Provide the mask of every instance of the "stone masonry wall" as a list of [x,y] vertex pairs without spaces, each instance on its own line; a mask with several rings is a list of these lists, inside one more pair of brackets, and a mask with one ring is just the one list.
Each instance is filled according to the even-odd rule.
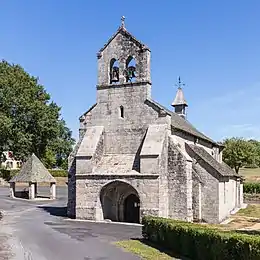
[[102,211],[100,199],[100,194],[102,187],[113,181],[121,181],[129,184],[137,191],[140,198],[140,211],[141,217],[145,215],[149,215],[151,214],[155,216],[159,216],[159,189],[158,176],[147,177],[139,175],[135,176],[127,175],[123,176],[115,175],[90,175],[83,178],[77,178],[77,195],[76,193],[77,198],[76,217],[80,219],[102,220]]
[[193,220],[196,221],[201,221],[202,216],[201,211],[202,211],[201,202],[201,183],[196,180],[193,180],[193,185],[192,190],[193,188],[192,200],[193,216]]
[[195,161],[193,158],[193,162],[196,166],[196,170],[200,177],[203,181],[203,183],[201,186],[201,215],[202,221],[204,221],[210,223],[219,223],[219,199],[218,194],[219,194],[217,174],[201,160],[198,160],[198,158],[195,158]]
[[[149,124],[170,124],[169,115],[162,116],[154,109],[145,104],[146,100],[151,98],[150,60],[150,52],[148,48],[129,35],[122,27],[115,36],[109,43],[98,55],[98,74],[97,97],[97,103],[85,116],[81,123],[81,128],[88,126],[104,126],[104,154],[136,154],[147,130]],[[135,82],[126,82],[124,71],[127,65],[127,61],[132,58],[135,60],[136,74]],[[119,82],[111,84],[110,77],[111,62],[115,58],[119,64]],[[123,117],[121,117],[120,107],[123,107]]]
[[76,157],[77,152],[82,141],[84,135],[82,134],[81,133],[79,140],[71,154],[69,155],[68,162],[68,194],[67,213],[68,217],[74,218],[76,214],[75,210],[76,206],[76,175],[75,177],[76,171],[76,160],[75,155]]
[[115,59],[119,62],[119,67],[120,83],[126,83],[124,78],[123,73],[126,67],[126,63],[129,57],[134,57],[136,64],[136,74],[138,75],[136,81],[150,81],[150,51],[131,39],[128,35],[123,32],[118,34],[100,54],[99,52],[98,63],[98,85],[106,85],[110,84],[110,67],[111,59]]
[[197,143],[197,145],[203,147],[208,153],[212,155],[213,150],[212,148],[212,144],[209,143],[205,141],[201,140],[200,141],[197,137],[191,136],[191,135],[175,129],[175,130],[172,131],[173,138],[180,144],[182,150],[185,150],[185,143],[188,143],[193,144]]
[[192,221],[193,216],[192,209],[192,168],[191,161],[188,160],[180,150],[174,143],[171,136],[169,137],[168,156],[168,178],[169,200],[169,218],[184,220],[188,221]]
[[204,182],[202,182],[201,177],[200,175],[199,177],[199,170],[193,163],[192,168],[193,166],[192,177],[192,200],[193,216],[193,220],[196,221],[201,221],[202,217],[202,196],[201,192],[202,188],[202,185],[204,185]]
[[104,136],[103,133],[97,145],[96,150],[92,158],[92,162],[94,168],[95,167],[101,159],[104,153]]
[[[104,126],[104,154],[135,154],[137,151],[146,133],[149,124],[169,124],[170,120],[169,121],[170,116],[160,116],[156,110],[144,103],[147,97],[147,90],[150,86],[145,85],[135,86],[124,86],[124,85],[114,88],[114,87],[98,90],[98,102],[94,109],[91,112],[91,117],[88,117],[85,126]],[[124,118],[120,118],[119,109],[122,105],[124,109]]]
[[168,136],[165,132],[165,138],[163,146],[163,149],[159,159],[159,175],[160,173],[159,182],[159,216],[164,217],[168,217],[169,211],[169,200],[168,181]]

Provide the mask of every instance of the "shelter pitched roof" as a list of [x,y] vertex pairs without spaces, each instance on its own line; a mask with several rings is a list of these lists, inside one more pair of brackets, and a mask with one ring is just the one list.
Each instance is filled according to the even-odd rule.
[[45,182],[56,183],[56,181],[54,177],[53,177],[42,163],[35,154],[32,154],[25,163],[22,167],[18,174],[11,179],[10,182]]

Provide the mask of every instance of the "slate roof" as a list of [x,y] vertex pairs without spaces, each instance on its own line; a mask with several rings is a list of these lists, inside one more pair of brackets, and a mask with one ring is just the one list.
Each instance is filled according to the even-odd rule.
[[128,38],[132,41],[138,46],[141,48],[146,49],[150,51],[150,49],[144,44],[140,41],[135,38],[132,34],[127,31],[124,27],[120,26],[116,32],[117,33],[113,34],[105,44],[99,51],[99,53],[103,52],[103,51],[117,35],[120,33]]
[[197,137],[202,139],[219,146],[216,142],[211,139],[196,129],[188,120],[181,117],[177,114],[176,113],[171,111],[155,101],[150,99],[147,99],[147,100],[155,105],[159,108],[166,111],[169,115],[171,115],[171,126],[177,129],[190,134]]
[[216,160],[203,148],[199,146],[185,143],[197,156],[198,156],[205,162],[215,169],[221,176],[232,176],[241,177],[227,165],[223,162],[224,163],[220,163]]
[[[147,99],[146,102],[147,104],[147,102],[151,104],[161,110],[164,110],[167,114],[171,116],[171,125],[176,129],[182,131],[199,138],[207,141],[217,146],[223,146],[205,135],[194,127],[187,119],[185,119],[174,112],[171,111],[163,106],[157,102],[151,99]],[[88,111],[83,114],[83,116],[85,115],[93,109],[97,104],[96,102]]]
[[79,120],[81,120],[81,118],[88,114],[95,106],[96,108],[97,103],[96,103],[90,107],[86,112],[79,117]]
[[43,182],[56,183],[55,179],[49,172],[35,154],[32,154],[25,163],[22,167],[18,174],[12,178],[9,182],[38,182],[36,183]]

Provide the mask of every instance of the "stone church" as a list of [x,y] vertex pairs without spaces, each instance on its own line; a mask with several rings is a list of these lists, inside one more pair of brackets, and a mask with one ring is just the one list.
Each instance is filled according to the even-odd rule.
[[68,204],[68,216],[73,218],[95,220],[99,221],[105,220],[140,223],[142,216],[150,215],[189,221],[201,221],[211,223],[218,223],[228,217],[231,212],[241,207],[243,200],[243,187],[241,177],[237,174],[222,161],[222,151],[224,147],[199,131],[186,119],[187,104],[180,84],[172,104],[173,111],[169,110],[152,99],[151,92],[150,49],[126,30],[123,17],[121,26],[97,54],[98,71],[96,103],[80,117],[80,138],[69,159]]

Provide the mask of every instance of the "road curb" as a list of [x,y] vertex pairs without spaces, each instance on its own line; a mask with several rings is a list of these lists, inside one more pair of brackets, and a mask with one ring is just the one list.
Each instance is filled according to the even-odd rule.
[[96,223],[111,224],[120,225],[133,226],[137,226],[141,227],[143,226],[142,224],[134,223],[121,222],[105,221],[96,221],[92,220],[78,219],[64,218],[66,219],[62,219],[65,221],[78,222],[83,222]]

